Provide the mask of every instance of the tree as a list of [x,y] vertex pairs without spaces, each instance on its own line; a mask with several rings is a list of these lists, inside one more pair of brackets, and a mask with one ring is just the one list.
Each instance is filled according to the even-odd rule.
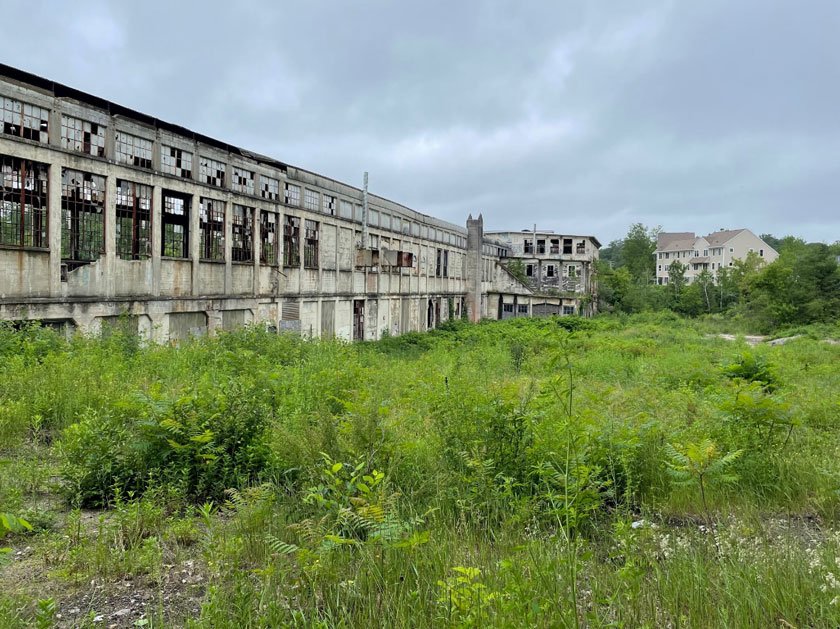
[[635,282],[641,284],[650,283],[654,275],[655,269],[654,253],[656,249],[656,241],[661,228],[648,228],[639,222],[631,226],[621,248],[621,264],[626,267]]
[[674,260],[668,268],[669,286],[673,292],[674,296],[678,298],[682,290],[686,284],[685,274],[688,267],[677,260]]

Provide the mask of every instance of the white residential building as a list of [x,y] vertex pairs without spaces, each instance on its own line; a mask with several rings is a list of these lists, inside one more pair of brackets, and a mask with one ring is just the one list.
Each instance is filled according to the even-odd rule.
[[754,252],[768,264],[778,258],[778,253],[764,241],[748,229],[721,230],[702,236],[697,236],[692,232],[663,232],[658,235],[656,251],[654,253],[656,265],[656,283],[662,285],[669,284],[669,268],[676,260],[686,267],[685,278],[689,284],[706,269],[715,277],[720,269],[733,266],[734,261],[745,259],[750,252]]

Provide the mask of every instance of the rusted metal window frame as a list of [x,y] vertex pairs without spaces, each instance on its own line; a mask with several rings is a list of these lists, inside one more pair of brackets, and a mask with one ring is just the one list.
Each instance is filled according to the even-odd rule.
[[98,157],[105,157],[105,126],[66,114],[61,114],[61,121],[60,136],[62,147],[68,150]]
[[289,206],[294,207],[300,207],[300,203],[301,189],[298,185],[285,182],[284,187],[284,203]]
[[[190,227],[191,195],[184,194],[164,189],[162,193],[161,224],[161,253],[163,257],[186,259],[190,258]],[[176,228],[183,228],[180,234]],[[176,202],[180,202],[180,207],[176,207]],[[168,231],[167,227],[172,227]],[[176,249],[181,249],[179,253]]]
[[199,257],[201,261],[223,262],[225,258],[225,234],[226,202],[200,196],[199,205]]
[[233,262],[243,262],[241,263],[253,262],[253,219],[255,208],[234,203],[232,217],[232,246],[231,257]]
[[116,162],[146,169],[152,169],[152,159],[154,148],[154,142],[146,138],[122,131],[116,131],[114,142],[114,157]]
[[300,250],[299,246],[300,240],[300,217],[289,215],[284,215],[284,222],[283,247],[283,263],[284,267],[300,267]]
[[[151,256],[153,186],[117,179],[116,184],[116,252],[118,257],[125,260],[140,260],[147,259]],[[128,227],[129,234],[127,238],[121,233],[124,226]]]
[[262,175],[260,177],[260,183],[261,197],[270,201],[279,201],[280,197],[280,181],[274,178]]
[[[0,96],[0,112],[2,112],[2,132],[5,134],[45,144],[49,143],[49,109],[5,96]],[[26,123],[34,120],[38,121],[38,129]],[[39,115],[35,117],[35,109]],[[14,109],[16,104],[19,110]],[[26,112],[29,107],[29,113]]]
[[[47,164],[0,154],[0,245],[49,250],[48,222],[49,218],[49,199],[48,195],[49,168]],[[4,219],[8,213],[8,220]]]
[[[105,253],[106,207],[106,177],[92,173],[69,168],[62,168],[61,196],[61,259],[68,263],[68,270],[97,260]],[[81,180],[71,179],[68,184],[68,177],[81,176]]]
[[260,263],[273,266],[277,264],[277,213],[264,210],[260,210],[260,239],[261,243],[260,250]]
[[319,269],[319,222],[314,220],[306,219],[304,223],[304,227],[305,231],[304,236],[304,268],[311,269]]
[[205,156],[199,156],[200,166],[200,182],[219,188],[224,188],[227,168],[227,164]]
[[192,175],[193,153],[187,150],[181,149],[177,147],[161,144],[161,171],[167,174],[184,179],[192,179]]

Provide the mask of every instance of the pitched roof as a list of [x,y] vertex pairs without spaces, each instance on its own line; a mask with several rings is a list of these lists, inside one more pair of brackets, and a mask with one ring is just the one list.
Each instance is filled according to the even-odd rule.
[[658,234],[657,239],[657,251],[681,251],[694,249],[695,235],[693,232],[663,232]]
[[740,233],[746,230],[742,228],[743,229],[727,230],[721,230],[711,233],[705,237],[710,246],[719,246],[724,244]]

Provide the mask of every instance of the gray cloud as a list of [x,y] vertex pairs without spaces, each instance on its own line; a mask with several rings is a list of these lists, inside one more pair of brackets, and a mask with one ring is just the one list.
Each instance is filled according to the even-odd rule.
[[[450,2],[274,2],[64,3],[6,0],[0,32],[5,62],[224,140],[354,184],[369,169],[374,192],[460,224],[468,213],[482,211],[492,229],[521,229],[535,222],[543,228],[597,235],[604,243],[623,234],[631,222],[703,232],[722,227],[748,226],[757,232],[791,233],[817,240],[840,239],[840,118],[837,114],[840,97],[840,6],[832,0],[792,3],[779,0],[688,3],[671,0],[612,3]],[[37,35],[19,25],[28,21],[41,25]]]

